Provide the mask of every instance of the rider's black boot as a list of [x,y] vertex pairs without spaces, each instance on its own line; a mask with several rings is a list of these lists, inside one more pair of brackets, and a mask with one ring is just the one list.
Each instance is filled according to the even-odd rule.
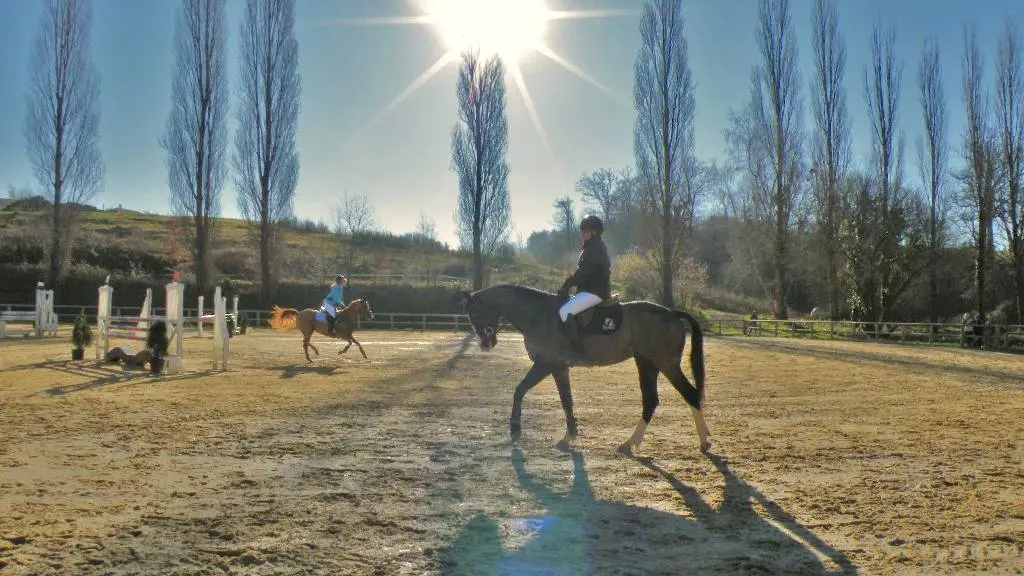
[[585,356],[579,324],[575,315],[571,314],[567,317],[564,327],[570,342],[570,362],[577,364],[585,362]]
[[336,321],[336,317],[329,314],[325,314],[326,318],[327,326],[327,335],[333,337],[334,335],[334,325]]

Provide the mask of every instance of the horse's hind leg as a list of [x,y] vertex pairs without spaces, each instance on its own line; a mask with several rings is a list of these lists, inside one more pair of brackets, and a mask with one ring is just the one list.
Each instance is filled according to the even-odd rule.
[[317,348],[310,341],[312,334],[304,335],[303,345],[304,351],[307,361],[312,362],[307,349],[312,348],[316,355],[319,356],[319,352]]
[[659,373],[657,366],[650,360],[641,356],[635,356],[635,362],[638,370],[643,408],[642,417],[630,438],[619,447],[619,452],[625,454],[631,454],[633,449],[637,448],[642,444],[646,430],[659,403],[657,388],[657,381]]
[[566,420],[566,435],[556,444],[556,448],[563,450],[568,450],[578,434],[577,422],[574,416],[572,394],[568,367],[564,367],[553,372],[553,374]]
[[701,409],[701,399],[699,394],[695,388],[684,375],[680,366],[676,363],[663,372],[676,390],[680,392],[689,406],[693,415],[696,428],[700,441],[700,448],[703,453],[707,453],[711,449],[711,444],[709,440],[710,433],[703,416]]
[[352,343],[351,339],[346,346],[343,349],[339,350],[339,355],[344,354],[350,347]]

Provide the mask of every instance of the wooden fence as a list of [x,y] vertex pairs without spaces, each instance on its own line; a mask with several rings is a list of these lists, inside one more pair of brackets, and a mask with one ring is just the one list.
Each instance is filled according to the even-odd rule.
[[[712,319],[701,321],[707,335],[725,337],[775,337],[834,340],[920,343],[934,345],[952,345],[1024,350],[1024,325],[988,326],[976,332],[957,323],[882,323],[818,320],[768,320]],[[373,321],[358,321],[358,329],[376,329],[447,330],[466,333],[472,329],[465,314],[424,314],[376,312]],[[70,324],[79,313],[85,314],[89,321],[95,322],[96,306],[53,306],[60,322]],[[271,312],[263,310],[240,310],[240,314],[247,315],[251,327],[266,327]],[[139,307],[112,307],[112,315],[138,315]],[[31,305],[0,305],[0,310],[14,311],[33,310]],[[185,322],[195,318],[197,309],[185,308]],[[157,316],[162,312],[154,307],[152,313]],[[515,330],[506,324],[505,329]]]

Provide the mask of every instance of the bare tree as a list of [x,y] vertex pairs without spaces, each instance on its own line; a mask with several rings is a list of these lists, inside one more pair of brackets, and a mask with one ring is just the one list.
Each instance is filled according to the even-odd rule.
[[27,113],[24,129],[27,152],[37,179],[52,204],[50,219],[51,235],[49,250],[49,282],[54,285],[61,283],[64,263],[70,250],[74,230],[73,219],[80,206],[92,200],[103,186],[105,167],[98,148],[99,108],[99,77],[90,56],[92,5],[89,0],[47,0],[41,17],[30,62]]
[[435,224],[433,218],[421,212],[418,224],[417,225],[416,234],[428,240],[436,240],[437,236]]
[[816,0],[812,11],[813,41],[816,75],[811,84],[811,89],[816,127],[813,140],[814,196],[818,225],[822,240],[821,247],[825,255],[828,302],[831,315],[835,317],[840,308],[839,285],[839,229],[842,217],[841,197],[839,187],[849,166],[850,156],[849,120],[847,114],[845,82],[846,50],[844,41],[839,31],[836,0]]
[[877,290],[868,307],[872,320],[884,320],[896,298],[892,288],[895,281],[897,253],[899,249],[901,220],[900,216],[906,191],[903,185],[903,133],[898,133],[897,121],[902,79],[903,64],[895,59],[895,28],[891,27],[883,32],[876,23],[871,38],[871,60],[864,76],[864,94],[872,129],[872,154],[877,172],[874,176],[876,189],[875,202],[879,212],[877,229],[875,267],[878,275]]
[[294,0],[278,0],[273,2],[247,0],[240,33],[241,69],[236,147],[233,161],[239,208],[242,214],[254,227],[258,237],[260,256],[261,288],[264,299],[271,298],[274,282],[272,265],[279,240],[279,224],[292,214],[293,201],[299,172],[299,161],[295,143],[300,107],[301,81],[298,65],[298,47],[294,32]]
[[574,203],[572,199],[567,196],[556,199],[553,205],[554,210],[553,221],[559,240],[556,242],[560,259],[571,253],[576,244],[577,234],[576,230],[577,224],[577,218]]
[[336,233],[353,236],[370,231],[376,226],[376,214],[373,206],[368,197],[364,194],[352,196],[346,193],[341,204],[334,207],[333,212]]
[[751,126],[753,131],[751,168],[754,216],[770,230],[775,277],[774,292],[777,318],[787,318],[787,307],[790,231],[794,209],[797,203],[802,175],[802,103],[799,93],[800,83],[796,39],[793,29],[789,0],[760,0],[758,21],[755,28],[761,59],[752,76]]
[[694,116],[695,110],[694,83],[688,61],[688,51],[680,0],[650,0],[645,5],[640,25],[641,45],[635,64],[634,103],[636,115],[634,131],[634,157],[642,183],[638,188],[640,203],[651,216],[650,230],[657,238],[654,253],[662,284],[660,300],[663,305],[673,307],[673,268],[681,256],[684,237],[690,232],[695,206],[692,187],[684,189],[687,178],[693,176],[697,161],[694,155]]
[[946,129],[947,107],[940,67],[940,56],[938,44],[934,40],[926,42],[919,68],[918,78],[924,125],[924,141],[919,141],[918,150],[922,179],[927,189],[929,214],[927,231],[929,251],[929,313],[931,322],[938,323],[938,270],[936,265],[939,259],[944,241],[945,211],[945,184],[947,165],[947,136]]
[[597,170],[590,174],[585,175],[576,183],[576,192],[582,196],[583,200],[596,207],[599,211],[599,216],[608,224],[613,220],[616,207],[616,196],[618,181],[615,173],[606,168]]
[[452,132],[452,168],[458,175],[460,193],[456,221],[463,246],[472,248],[474,261],[474,289],[483,288],[485,259],[504,243],[509,233],[510,201],[508,187],[508,132],[506,112],[506,90],[503,64],[497,56],[481,61],[479,52],[467,52],[462,55],[457,84],[457,97],[459,109],[459,120]]
[[211,256],[215,222],[214,218],[219,212],[220,193],[226,178],[225,157],[227,142],[227,125],[228,97],[226,63],[226,43],[227,33],[224,0],[184,0],[177,15],[175,35],[175,60],[172,83],[172,108],[160,144],[167,152],[167,164],[172,210],[188,220],[197,291],[204,293],[212,284],[213,265]]
[[983,85],[983,56],[973,28],[964,28],[963,78],[962,83],[966,122],[964,134],[963,151],[966,167],[959,177],[964,185],[964,201],[973,222],[976,242],[975,271],[976,311],[978,319],[984,323],[986,303],[986,273],[990,263],[990,251],[994,209],[994,194],[998,153],[993,132],[989,122],[989,96]]
[[1013,269],[1016,294],[1017,323],[1024,324],[1024,194],[1021,189],[1022,179],[1024,175],[1024,99],[1024,77],[1022,73],[1022,46],[1015,26],[1008,21],[998,49],[997,64],[997,127],[999,135],[999,150],[1004,180],[997,208],[1007,242],[1011,265]]
[[336,233],[349,236],[346,253],[345,262],[346,270],[351,273],[354,262],[355,247],[359,236],[373,229],[376,225],[376,216],[374,208],[368,197],[364,194],[352,196],[346,193],[341,204],[334,207],[332,211]]

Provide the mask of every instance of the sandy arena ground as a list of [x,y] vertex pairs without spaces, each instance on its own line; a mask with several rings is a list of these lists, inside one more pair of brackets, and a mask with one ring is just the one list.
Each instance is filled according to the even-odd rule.
[[629,436],[641,412],[636,372],[631,361],[611,368],[572,370],[581,434],[573,454],[553,450],[565,426],[553,381],[544,381],[525,399],[523,440],[514,448],[507,435],[512,390],[529,366],[517,334],[502,334],[497,351],[486,355],[464,336],[439,332],[359,332],[370,360],[318,337],[322,358],[308,365],[302,356],[299,334],[261,331],[232,340],[230,372],[208,372],[210,341],[188,340],[188,373],[160,378],[91,363],[71,363],[68,340],[0,342],[0,573],[5,574],[786,574],[843,573],[886,574],[1019,574],[1024,568],[1024,357],[970,351],[889,345],[762,339],[712,339],[706,349],[709,378],[707,417],[716,457],[700,455],[689,409],[662,378],[661,403],[638,459],[619,456],[614,449]]

